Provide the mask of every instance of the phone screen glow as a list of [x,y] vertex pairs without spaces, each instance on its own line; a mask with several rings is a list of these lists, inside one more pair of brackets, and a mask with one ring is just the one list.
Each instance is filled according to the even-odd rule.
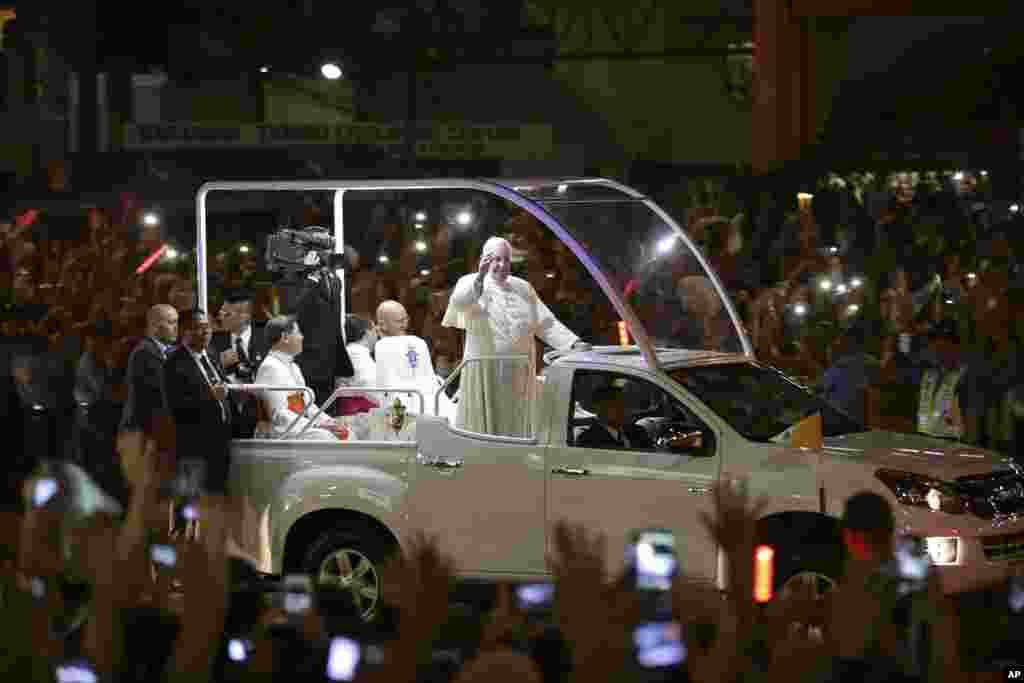
[[687,651],[682,638],[682,630],[679,622],[653,622],[640,625],[634,632],[634,644],[636,648],[637,662],[644,668],[658,668],[676,666],[686,661]]
[[640,534],[634,546],[634,559],[638,588],[652,590],[668,590],[671,586],[671,581],[677,570],[678,564],[675,553],[675,538],[671,533],[661,532],[646,532]]
[[539,583],[537,584],[525,584],[517,588],[517,595],[519,602],[520,608],[529,608],[549,604],[554,596],[554,585],[550,583]]
[[361,648],[358,642],[345,637],[335,637],[331,642],[329,650],[326,673],[329,680],[334,681],[352,681],[360,660]]
[[58,491],[58,484],[56,480],[52,478],[44,478],[38,480],[35,484],[33,495],[33,504],[37,507],[42,507],[48,503]]

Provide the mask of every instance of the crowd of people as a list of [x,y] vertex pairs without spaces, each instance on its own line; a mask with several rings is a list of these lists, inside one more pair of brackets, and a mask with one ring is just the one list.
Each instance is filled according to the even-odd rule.
[[[227,680],[266,677],[289,670],[323,680],[333,635],[359,626],[335,595],[319,594],[298,623],[287,610],[256,597],[288,592],[281,588],[240,591],[227,572],[233,502],[216,496],[203,500],[203,537],[175,547],[181,551],[185,607],[170,605],[173,584],[153,579],[152,530],[167,528],[166,486],[175,473],[161,455],[203,435],[153,427],[158,404],[181,416],[198,408],[188,397],[187,375],[215,385],[266,379],[280,359],[282,383],[314,384],[290,366],[302,348],[303,327],[283,309],[283,294],[252,251],[228,250],[211,258],[209,312],[197,310],[193,276],[187,262],[139,268],[161,243],[138,232],[139,214],[92,208],[83,215],[79,240],[40,239],[37,229],[47,216],[29,210],[0,225],[1,292],[6,292],[2,321],[5,412],[16,447],[9,458],[4,547],[15,550],[5,560],[3,606],[24,629],[9,649],[8,669],[51,681],[55,662],[88,661],[107,678],[171,675]],[[731,295],[758,358],[812,387],[869,428],[931,433],[1018,455],[1024,394],[1020,393],[1017,264],[1010,223],[992,226],[968,248],[953,242],[936,255],[914,251],[912,206],[899,195],[866,237],[826,241],[812,211],[802,208],[780,234],[773,267],[751,268],[762,259],[740,222],[709,215],[687,224]],[[956,677],[969,668],[960,659],[959,616],[931,586],[918,595],[934,625],[928,665],[896,647],[885,596],[870,580],[891,556],[892,514],[866,503],[869,521],[847,520],[850,572],[828,607],[791,594],[764,611],[750,601],[753,507],[741,493],[723,488],[718,518],[707,525],[732,559],[728,599],[697,592],[681,581],[672,596],[676,619],[685,625],[688,658],[671,674],[706,680],[762,675],[841,680]],[[553,564],[558,588],[556,637],[504,597],[488,624],[478,614],[461,677],[651,675],[634,667],[632,632],[639,617],[636,597],[599,564],[596,539],[585,530],[562,528]],[[486,294],[473,268],[447,261],[444,231],[434,234],[435,267],[420,268],[412,244],[387,267],[348,251],[350,315],[345,326],[354,378],[366,373],[379,337],[414,333],[425,341],[434,371],[442,378],[456,365],[474,332],[474,300]],[[482,245],[487,267],[513,277],[549,308],[555,345],[620,343],[618,317],[568,249],[521,215],[506,225],[507,240]],[[398,625],[374,665],[368,656],[359,675],[416,678],[439,675],[435,642],[454,618],[447,599],[452,570],[430,541],[422,538],[407,554],[393,611]],[[224,416],[222,447],[231,435],[277,416],[230,405],[226,391],[207,407]],[[172,355],[182,382],[173,405],[146,381],[165,374]],[[309,433],[341,439],[345,430],[323,415]],[[38,481],[58,481],[58,494],[37,502]],[[343,616],[341,630],[324,626],[337,612]],[[290,418],[288,398],[279,395],[277,409]],[[145,634],[163,634],[155,653]],[[468,388],[490,391],[482,379]],[[98,486],[82,484],[81,470]]]

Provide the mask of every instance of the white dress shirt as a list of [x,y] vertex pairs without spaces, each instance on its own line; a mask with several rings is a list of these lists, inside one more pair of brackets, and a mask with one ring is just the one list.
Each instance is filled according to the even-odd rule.
[[[190,350],[191,355],[197,366],[201,374],[207,381],[211,388],[216,384],[220,384],[222,379],[218,376],[210,377],[202,362],[204,356],[216,374],[216,366],[209,358],[205,351],[198,353]],[[222,413],[222,417],[226,424],[229,420],[228,411],[229,409],[226,404],[226,399],[218,401]]]
[[[306,382],[301,370],[291,355],[276,351],[271,351],[261,364],[255,379],[255,384],[262,384],[284,386],[307,386]],[[267,407],[270,415],[274,432],[284,433],[297,415],[288,408],[288,393],[283,391],[268,391],[263,393],[262,399]],[[332,433],[319,427],[334,421],[328,416],[322,414],[314,425],[302,437],[309,439],[337,439]],[[304,429],[310,421],[304,417],[300,417],[291,432],[292,437]],[[307,415],[315,414],[319,408],[313,404],[307,411]]]
[[247,358],[251,359],[251,349],[252,325],[248,324],[239,334],[230,334],[230,350],[236,350],[236,340],[240,337],[242,341],[242,346]]

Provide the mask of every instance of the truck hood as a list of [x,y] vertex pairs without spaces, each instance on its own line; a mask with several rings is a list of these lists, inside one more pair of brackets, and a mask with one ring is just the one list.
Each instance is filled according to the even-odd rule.
[[915,473],[952,481],[960,477],[998,472],[1008,472],[1013,470],[1009,460],[994,452],[960,443],[919,435],[880,431],[874,431],[824,438],[823,453],[827,456],[860,461],[871,466]]

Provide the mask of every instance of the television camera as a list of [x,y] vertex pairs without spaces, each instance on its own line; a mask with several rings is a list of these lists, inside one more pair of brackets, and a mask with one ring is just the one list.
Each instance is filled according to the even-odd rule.
[[282,228],[268,236],[265,256],[267,269],[273,273],[280,273],[286,277],[306,274],[326,267],[330,267],[335,247],[335,239],[326,228],[319,226],[311,226],[303,229]]

